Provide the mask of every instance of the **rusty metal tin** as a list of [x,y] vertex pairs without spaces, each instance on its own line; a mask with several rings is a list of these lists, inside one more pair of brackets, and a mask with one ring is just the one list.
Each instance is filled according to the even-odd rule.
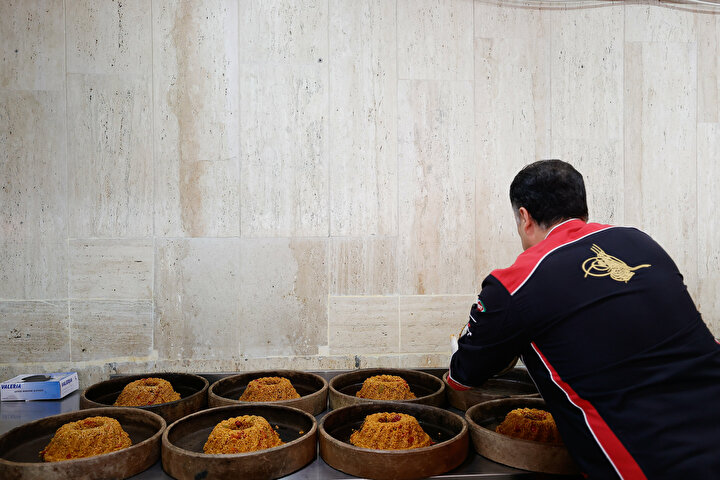
[[[276,405],[283,405],[301,409],[313,415],[317,415],[325,411],[327,405],[328,383],[323,377],[312,373],[292,370],[267,370],[248,372],[223,378],[213,383],[208,390],[208,401],[210,407],[230,405],[251,405],[261,403]],[[301,397],[294,399],[269,402],[246,402],[239,399],[249,382],[262,377],[284,377],[288,379]]]
[[474,448],[477,453],[493,461],[516,468],[538,472],[554,474],[577,474],[581,472],[570,456],[565,446],[515,438],[495,432],[495,428],[502,422],[509,411],[518,408],[528,408],[547,409],[545,402],[542,398],[507,398],[489,401],[472,406],[467,411],[465,416],[470,428],[470,432]]
[[182,396],[180,400],[160,404],[129,408],[136,408],[149,411],[161,415],[169,425],[178,419],[207,407],[207,392],[209,384],[208,380],[198,375],[187,373],[162,372],[123,376],[100,382],[86,389],[80,397],[80,409],[114,406],[113,404],[125,386],[133,381],[150,377],[161,378],[170,382],[175,390]]
[[503,398],[540,398],[540,394],[526,370],[521,368],[515,368],[504,374],[490,379],[479,387],[463,391],[455,390],[447,384],[447,371],[443,376],[443,380],[446,386],[447,398],[448,402],[451,406],[460,410],[464,411],[474,405],[488,401]]
[[375,369],[361,369],[335,376],[329,383],[329,402],[331,410],[347,406],[377,402],[377,400],[361,398],[355,396],[362,386],[363,382],[369,377],[380,375],[393,375],[402,377],[409,385],[411,390],[418,398],[407,400],[397,400],[403,403],[414,403],[442,407],[445,403],[445,384],[441,379],[431,374],[416,370],[402,369],[379,368]]
[[[0,478],[19,480],[63,480],[67,479],[80,480],[123,479],[137,474],[147,469],[157,462],[160,457],[160,442],[166,423],[162,417],[151,412],[127,407],[108,407],[104,408],[89,409],[56,415],[33,421],[11,430],[0,437]],[[85,458],[56,462],[45,462],[40,459],[39,453],[50,441],[58,428],[66,423],[73,422],[92,416],[105,416],[117,419],[131,439],[132,443],[130,447],[114,452]]]
[[[301,410],[287,406],[264,404],[244,404],[212,408],[201,411],[178,420],[167,428],[162,438],[162,465],[166,473],[179,480],[194,480],[200,478],[227,479],[249,478],[254,479],[269,479],[281,477],[300,469],[314,460],[316,455],[317,424],[313,416]],[[276,426],[281,439],[286,443],[280,446],[255,452],[235,454],[203,454],[203,446],[215,425],[226,419],[243,415],[258,415],[264,417],[271,425]]]
[[[334,468],[354,476],[379,480],[408,480],[424,478],[445,473],[460,465],[468,455],[469,447],[469,433],[466,421],[458,415],[440,408],[421,404],[404,402],[376,402],[338,408],[328,413],[322,420],[318,428],[319,436],[320,454],[324,461]],[[381,412],[405,413],[414,416],[436,444],[430,446],[405,450],[381,450],[360,448],[349,443],[349,437],[352,431],[359,429],[367,415]]]

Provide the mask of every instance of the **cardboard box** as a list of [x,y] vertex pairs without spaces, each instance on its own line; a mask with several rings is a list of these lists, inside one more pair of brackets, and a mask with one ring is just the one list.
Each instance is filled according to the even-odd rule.
[[77,372],[65,372],[61,373],[39,374],[25,374],[17,376],[0,384],[0,400],[4,401],[23,400],[60,399],[79,388],[79,384]]

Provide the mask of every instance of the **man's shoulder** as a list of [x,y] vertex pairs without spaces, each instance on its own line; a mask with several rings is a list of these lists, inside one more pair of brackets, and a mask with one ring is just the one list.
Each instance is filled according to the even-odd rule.
[[568,222],[564,222],[549,233],[546,239],[534,246],[521,253],[510,267],[493,270],[490,275],[506,288],[511,295],[518,291],[548,257],[572,245],[585,241],[591,241],[599,236],[638,236],[651,240],[646,234],[632,227],[622,227],[611,225],[595,223],[586,223],[580,220],[573,220]]

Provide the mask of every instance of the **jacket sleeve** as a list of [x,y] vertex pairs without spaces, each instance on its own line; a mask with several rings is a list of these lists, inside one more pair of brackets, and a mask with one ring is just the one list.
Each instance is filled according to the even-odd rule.
[[527,335],[520,319],[512,313],[512,298],[506,288],[490,274],[484,281],[477,302],[471,306],[469,321],[458,341],[458,349],[451,357],[448,382],[451,387],[460,390],[480,386],[490,377],[500,372],[509,365],[528,343]]

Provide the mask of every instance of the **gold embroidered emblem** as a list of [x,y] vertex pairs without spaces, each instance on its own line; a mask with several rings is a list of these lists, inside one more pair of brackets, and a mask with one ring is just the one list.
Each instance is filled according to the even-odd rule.
[[633,267],[631,267],[621,260],[604,252],[599,246],[595,244],[590,248],[597,256],[586,259],[582,264],[582,268],[585,273],[584,279],[588,276],[600,277],[609,276],[614,280],[627,283],[634,275],[634,271],[642,268],[646,268],[652,266],[649,264],[644,264]]

